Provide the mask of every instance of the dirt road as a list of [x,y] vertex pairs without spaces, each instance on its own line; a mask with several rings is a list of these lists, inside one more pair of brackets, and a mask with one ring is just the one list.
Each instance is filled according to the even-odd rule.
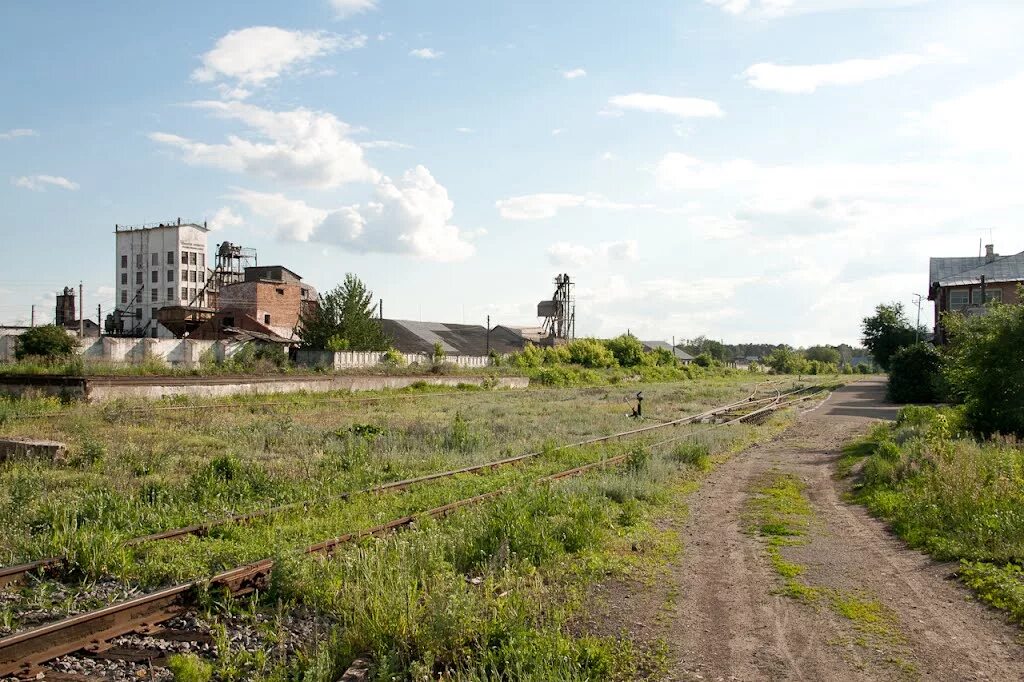
[[[815,411],[805,414],[777,440],[752,448],[718,467],[690,499],[691,512],[683,530],[684,553],[670,569],[676,595],[661,617],[660,635],[668,642],[672,680],[880,680],[903,679],[956,680],[1024,680],[1024,651],[1017,628],[1006,625],[1000,615],[970,600],[969,593],[949,577],[955,566],[936,563],[905,546],[859,507],[842,501],[842,485],[833,475],[841,444],[868,429],[874,419],[894,417],[894,410],[883,403],[883,383],[868,380],[841,389]],[[804,567],[798,580],[818,591],[818,599],[804,600],[780,594],[782,579],[768,558],[764,539],[748,532],[749,517],[745,515],[752,492],[768,478],[787,473],[802,479],[813,513],[803,545],[781,548],[784,559]]]

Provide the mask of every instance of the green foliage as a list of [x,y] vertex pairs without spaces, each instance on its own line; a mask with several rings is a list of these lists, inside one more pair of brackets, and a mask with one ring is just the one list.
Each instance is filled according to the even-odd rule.
[[304,313],[300,318],[297,331],[305,348],[328,350],[376,351],[384,350],[389,344],[376,317],[376,306],[373,302],[373,294],[358,277],[350,273],[345,276],[344,282],[319,298],[319,306]]
[[830,346],[813,346],[806,349],[803,354],[806,359],[820,362],[826,365],[834,365],[838,366],[842,360],[841,355],[838,349]]
[[733,349],[729,347],[717,340],[709,339],[704,336],[700,336],[683,342],[682,346],[685,351],[696,357],[701,354],[706,354],[719,363],[723,363],[729,360],[733,355]]
[[[1011,434],[1024,438],[1024,357],[1024,306],[989,303],[985,315],[967,317],[948,314],[942,319],[951,341],[945,375],[953,395],[964,402],[969,426],[979,434],[988,435],[995,433]],[[1024,295],[1023,287],[1018,290],[1020,295]]]
[[673,367],[677,366],[677,360],[672,351],[666,348],[656,347],[645,356],[645,363],[657,366],[668,367]]
[[543,364],[545,357],[545,350],[531,343],[527,342],[522,351],[516,353],[512,353],[510,357],[510,364],[515,367],[522,369],[538,368]]
[[938,350],[930,344],[920,343],[899,349],[890,359],[887,393],[890,401],[897,403],[931,403],[941,400],[940,385],[942,358]]
[[615,357],[608,347],[598,339],[585,338],[574,340],[565,345],[570,357],[570,362],[587,368],[596,369],[612,367],[617,363]]
[[787,346],[780,346],[763,358],[766,365],[777,373],[786,374],[792,374],[807,373],[809,367],[807,362],[804,358],[791,348]]
[[699,441],[685,441],[675,446],[670,455],[671,459],[695,468],[701,471],[708,471],[711,467],[711,462],[709,448],[707,443]]
[[704,368],[709,368],[716,365],[716,361],[710,353],[704,352],[695,356],[693,362],[697,365]]
[[174,654],[168,659],[167,666],[173,675],[174,682],[209,682],[213,675],[213,666],[194,654]]
[[629,334],[625,334],[615,338],[605,341],[605,345],[615,358],[619,365],[623,367],[634,367],[643,363],[645,354],[643,346],[637,338]]
[[18,338],[18,343],[15,353],[16,359],[21,360],[28,357],[37,357],[49,359],[65,358],[75,351],[76,341],[63,328],[55,325],[42,325],[24,331]]
[[918,332],[906,317],[901,303],[878,304],[874,315],[863,319],[862,323],[863,343],[878,364],[885,370],[889,369],[890,358],[901,348],[912,345],[917,341]]
[[390,367],[402,367],[407,364],[405,356],[394,348],[389,348],[383,355],[381,359],[381,364]]
[[443,345],[439,342],[434,342],[432,350],[432,360],[435,365],[439,364],[444,362],[446,355]]

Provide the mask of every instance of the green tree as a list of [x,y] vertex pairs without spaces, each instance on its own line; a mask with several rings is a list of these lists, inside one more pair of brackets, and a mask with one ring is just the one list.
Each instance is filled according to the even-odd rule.
[[727,362],[732,356],[729,347],[718,341],[709,339],[702,335],[687,341],[682,346],[685,351],[695,356],[706,353],[719,362]]
[[918,332],[906,317],[901,303],[878,304],[873,316],[864,318],[862,322],[863,344],[870,352],[876,363],[887,371],[891,357],[900,349],[914,344],[917,340]]
[[842,359],[842,355],[837,348],[829,346],[813,346],[806,349],[803,354],[806,359],[813,361],[817,361],[828,364],[839,365]]
[[765,365],[778,373],[787,374],[796,374],[808,371],[809,367],[809,363],[805,358],[788,346],[783,345],[775,349],[763,358]]
[[891,358],[887,391],[889,400],[896,403],[932,403],[940,400],[942,357],[935,347],[927,343],[919,343],[899,349]]
[[606,346],[618,362],[621,367],[632,367],[637,366],[643,363],[645,351],[640,341],[635,337],[629,334],[625,334],[615,338],[605,341]]
[[359,278],[350,273],[345,276],[344,282],[319,298],[319,306],[301,316],[297,330],[304,347],[323,350],[382,351],[390,345],[376,317],[376,305],[372,303],[374,296]]
[[[945,314],[942,321],[950,339],[945,373],[952,395],[964,402],[968,426],[977,433],[984,435],[999,433],[1024,437],[1024,358],[1024,306],[989,303],[985,315],[967,317],[959,314]],[[1024,287],[1019,287],[1018,294],[1024,296]]]
[[64,357],[73,354],[77,342],[62,328],[55,325],[42,325],[25,331],[18,338],[18,342],[15,354],[17,359],[33,356],[48,358]]

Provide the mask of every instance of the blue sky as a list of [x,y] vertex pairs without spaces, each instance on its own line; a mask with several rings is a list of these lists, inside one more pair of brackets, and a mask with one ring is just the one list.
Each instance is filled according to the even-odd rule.
[[861,319],[879,302],[925,293],[928,256],[975,255],[981,238],[1002,254],[1024,250],[1019,182],[1024,163],[1024,4],[1014,0],[648,0],[643,3],[565,1],[500,3],[394,0],[309,0],[305,2],[2,3],[0,14],[0,197],[5,267],[0,279],[0,322],[25,322],[33,302],[44,320],[58,288],[84,280],[86,311],[113,306],[113,226],[181,218],[211,220],[210,244],[226,240],[258,248],[261,263],[282,262],[324,291],[354,271],[385,301],[385,315],[414,319],[529,324],[555,273],[568,271],[578,283],[578,333],[607,335],[630,331],[650,339],[706,335],[732,342],[856,343]]

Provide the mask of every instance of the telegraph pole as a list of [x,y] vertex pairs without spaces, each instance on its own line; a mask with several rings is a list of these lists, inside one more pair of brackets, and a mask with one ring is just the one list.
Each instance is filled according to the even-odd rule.
[[36,305],[32,304],[31,309],[31,327],[35,328],[34,327],[35,319],[35,306]]
[[101,315],[101,304],[97,304],[97,319],[98,335],[102,336],[103,329],[103,325]]
[[490,354],[490,334],[491,326],[490,315],[487,315],[486,341],[486,347],[488,357]]
[[922,295],[918,294],[912,295],[916,298],[917,312],[917,323],[915,329],[915,343],[918,343],[920,339],[920,322],[922,299]]
[[84,339],[84,310],[83,287],[81,280],[80,279],[79,290],[79,325],[80,339]]

